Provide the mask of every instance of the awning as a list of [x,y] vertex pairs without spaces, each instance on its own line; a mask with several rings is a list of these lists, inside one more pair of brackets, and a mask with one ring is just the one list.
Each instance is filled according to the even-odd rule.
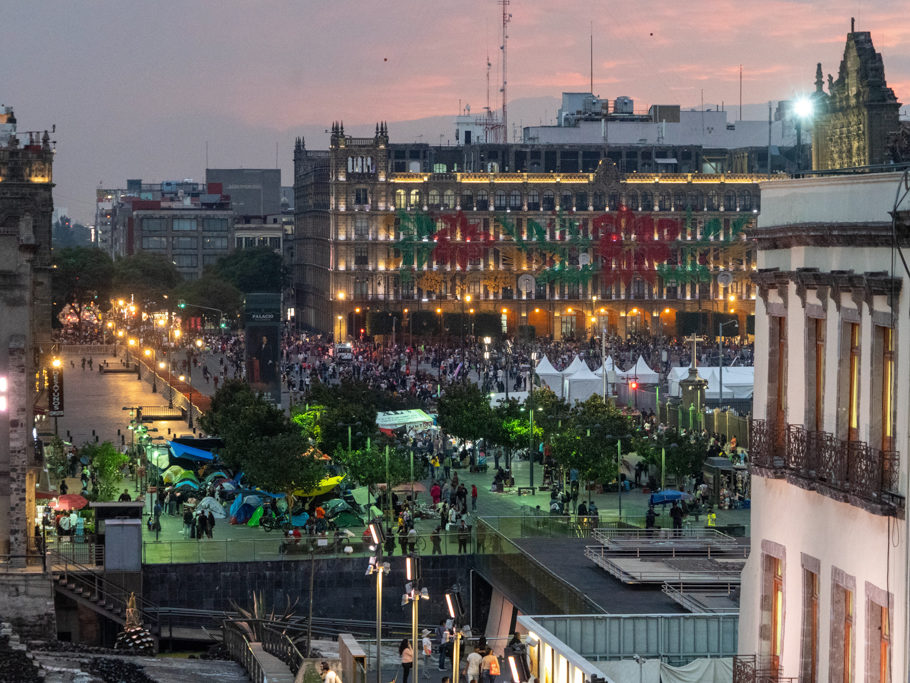
[[178,443],[174,441],[169,441],[168,445],[174,457],[207,462],[213,461],[215,457],[213,453],[204,450]]

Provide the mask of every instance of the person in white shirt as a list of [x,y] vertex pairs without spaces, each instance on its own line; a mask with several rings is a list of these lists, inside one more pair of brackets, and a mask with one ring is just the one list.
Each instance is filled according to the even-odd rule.
[[425,679],[429,679],[429,664],[431,660],[433,650],[431,637],[431,632],[428,628],[422,631],[421,650],[423,657],[423,676]]
[[321,670],[320,675],[324,683],[341,683],[341,679],[337,675],[336,673],[329,668],[329,664],[324,661],[321,664]]
[[480,679],[481,664],[483,658],[476,647],[467,657],[465,668],[463,672],[467,683],[479,683]]

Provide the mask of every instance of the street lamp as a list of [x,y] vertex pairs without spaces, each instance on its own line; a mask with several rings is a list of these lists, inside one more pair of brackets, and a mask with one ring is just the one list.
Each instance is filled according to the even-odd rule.
[[808,121],[813,116],[814,104],[808,97],[800,97],[795,101],[793,110],[796,117],[797,148],[796,169],[798,175],[801,170],[802,132],[802,126],[804,121]]
[[192,399],[193,387],[189,377],[182,375],[181,374],[178,378],[181,382],[185,382],[189,388],[189,394],[188,398],[189,402],[188,419],[188,427],[191,431],[194,427],[193,418],[193,404]]
[[383,683],[381,668],[382,602],[382,576],[390,572],[390,564],[383,561],[383,547],[385,536],[382,527],[381,518],[378,518],[368,524],[368,529],[370,537],[370,550],[377,554],[370,557],[369,564],[366,572],[367,576],[376,574],[376,683]]
[[405,559],[406,579],[405,592],[402,597],[402,607],[410,603],[412,608],[411,631],[413,674],[415,683],[419,681],[418,666],[419,661],[417,640],[418,628],[418,607],[420,599],[429,599],[429,594],[427,588],[420,588],[419,584],[421,580],[420,565],[420,558],[415,554],[411,554]]
[[738,320],[732,319],[718,324],[718,341],[719,363],[719,392],[718,405],[720,406],[723,400],[723,385],[722,381],[723,361],[723,328],[728,325],[734,324],[738,324]]
[[455,627],[455,635],[453,647],[453,675],[451,680],[455,681],[459,681],[459,673],[461,630],[459,627],[464,619],[464,609],[460,591],[457,585],[449,591],[445,593],[445,597],[447,612]]
[[157,353],[155,349],[151,348],[147,348],[143,351],[146,358],[152,357],[153,381],[152,392],[157,394],[157,368],[156,370],[157,362]]

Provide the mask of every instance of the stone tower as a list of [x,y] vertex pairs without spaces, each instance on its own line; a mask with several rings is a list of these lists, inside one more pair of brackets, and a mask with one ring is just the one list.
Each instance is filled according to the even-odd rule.
[[814,99],[815,105],[815,120],[813,126],[812,164],[813,170],[826,170],[882,164],[889,161],[889,139],[900,127],[898,116],[900,105],[892,89],[886,86],[882,56],[875,50],[869,32],[855,31],[852,18],[851,29],[847,36],[843,57],[836,80],[828,76],[828,93],[822,90],[821,65],[817,66]]

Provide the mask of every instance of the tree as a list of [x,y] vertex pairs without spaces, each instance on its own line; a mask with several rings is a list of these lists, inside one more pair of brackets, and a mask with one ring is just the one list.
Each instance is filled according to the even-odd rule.
[[104,307],[110,298],[114,267],[110,256],[100,249],[92,247],[68,247],[54,252],[52,282],[53,311],[55,318],[64,306],[69,305],[75,314],[79,316],[80,326],[84,308],[88,305],[98,305]]
[[[385,482],[388,486],[393,487],[410,479],[410,463],[408,454],[396,449],[389,449],[387,457],[386,451],[375,444],[371,444],[370,448],[355,449],[339,448],[334,452],[334,461],[343,466],[349,478],[360,485],[367,486],[371,496],[377,484]],[[419,476],[419,472],[415,472],[415,477]]]
[[58,249],[66,247],[92,247],[91,230],[81,223],[71,221],[69,217],[64,215],[54,222],[52,229],[52,242],[54,249]]
[[219,259],[211,270],[215,277],[229,282],[241,292],[245,293],[256,292],[280,292],[289,280],[288,272],[283,263],[281,255],[268,247],[256,247],[247,249],[238,249]]
[[90,468],[95,474],[95,482],[92,492],[92,498],[97,501],[108,501],[112,500],[120,485],[122,468],[129,460],[128,456],[121,453],[111,442],[104,442],[99,444],[87,443],[80,448],[80,457],[88,458]]
[[448,385],[438,403],[438,424],[445,432],[461,439],[475,442],[486,434],[489,430],[489,425],[494,419],[488,396],[474,382],[462,381]]
[[262,395],[254,392],[244,381],[233,380],[225,383],[214,395],[210,409],[200,420],[200,425],[206,432],[220,436],[226,442],[222,458],[228,466],[244,472],[249,481],[268,490],[286,492],[289,496],[299,489],[308,490],[316,486],[326,473],[322,462],[305,454],[309,446],[298,425],[292,423],[282,410],[266,401]]
[[678,485],[688,475],[695,475],[702,469],[707,453],[708,444],[707,439],[696,433],[687,434],[681,433],[675,429],[666,429],[658,439],[657,453],[662,447],[665,451],[665,459],[666,473],[673,475]]
[[142,251],[119,259],[114,263],[114,290],[121,295],[131,295],[145,307],[159,308],[163,305],[165,295],[180,284],[182,278],[174,263],[162,254]]
[[[242,293],[228,281],[220,278],[207,271],[200,279],[181,283],[170,296],[177,300],[182,299],[188,302],[188,313],[212,320],[218,320],[218,312],[207,309],[219,309],[227,319],[235,319],[242,307]],[[190,304],[206,307],[194,309]]]
[[376,422],[378,396],[366,384],[355,382],[345,381],[336,387],[330,387],[320,384],[314,386],[310,395],[310,409],[318,405],[321,411],[318,420],[319,435],[316,444],[326,453],[334,453],[339,447],[348,449],[350,433],[350,448],[363,449],[369,440],[374,442],[378,434]]

